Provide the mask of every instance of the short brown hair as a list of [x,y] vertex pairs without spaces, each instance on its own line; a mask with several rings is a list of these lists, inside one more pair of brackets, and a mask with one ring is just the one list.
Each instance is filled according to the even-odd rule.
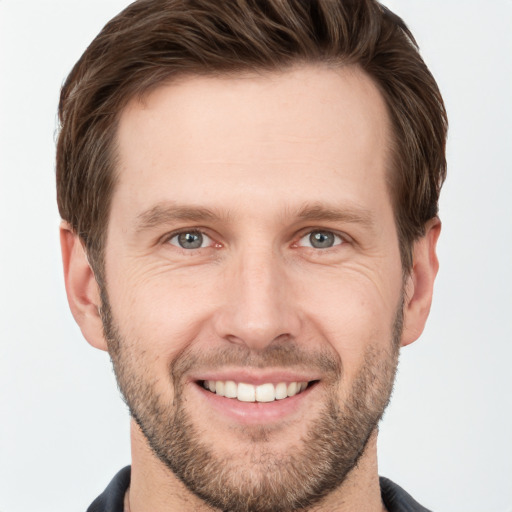
[[434,79],[420,56],[413,36],[400,18],[374,0],[138,0],[129,6],[103,28],[74,67],[62,88],[59,107],[60,131],[57,148],[57,194],[60,215],[83,240],[97,279],[103,283],[103,250],[111,200],[116,174],[116,133],[119,114],[129,100],[178,75],[189,74],[220,74],[256,70],[284,70],[296,64],[309,62],[359,66],[374,80],[386,101],[393,128],[392,174],[389,179],[403,267],[406,272],[412,265],[411,247],[414,240],[423,235],[426,222],[437,215],[439,193],[446,174],[445,148],[447,128],[447,118],[441,95]]

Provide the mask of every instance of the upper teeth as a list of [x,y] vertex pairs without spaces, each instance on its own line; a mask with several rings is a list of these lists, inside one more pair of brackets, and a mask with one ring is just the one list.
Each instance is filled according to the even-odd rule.
[[256,386],[242,382],[238,383],[231,381],[217,381],[209,380],[203,382],[204,387],[217,394],[224,397],[237,399],[244,402],[271,402],[277,399],[282,399],[293,396],[306,389],[308,382],[291,382],[287,383],[283,382],[277,384],[267,383]]

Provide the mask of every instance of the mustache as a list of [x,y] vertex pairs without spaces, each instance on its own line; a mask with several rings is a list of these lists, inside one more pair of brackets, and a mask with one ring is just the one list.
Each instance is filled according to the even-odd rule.
[[255,351],[245,346],[239,345],[232,345],[220,348],[199,351],[186,348],[170,363],[170,373],[176,387],[183,378],[190,370],[215,369],[231,366],[259,369],[276,367],[297,370],[301,369],[316,370],[327,377],[338,378],[342,370],[341,360],[336,352],[324,349],[314,350],[308,350],[292,341],[271,343],[264,351]]

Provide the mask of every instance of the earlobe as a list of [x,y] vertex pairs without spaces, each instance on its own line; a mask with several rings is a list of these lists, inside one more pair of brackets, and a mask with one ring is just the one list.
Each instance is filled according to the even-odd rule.
[[101,303],[99,287],[87,258],[86,252],[81,240],[67,223],[63,221],[60,227],[60,238],[66,291],[69,305],[74,318],[87,341],[93,346],[102,350],[108,350],[103,332],[103,327],[99,310]]
[[413,244],[413,267],[406,281],[404,299],[404,326],[401,345],[405,346],[415,341],[422,333],[430,311],[434,283],[439,267],[436,251],[436,247],[441,228],[441,221],[436,217],[427,223],[425,235]]

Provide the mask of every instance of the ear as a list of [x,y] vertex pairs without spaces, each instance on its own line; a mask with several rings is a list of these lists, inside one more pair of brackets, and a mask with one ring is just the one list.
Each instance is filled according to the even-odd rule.
[[60,238],[66,291],[69,305],[74,318],[87,341],[93,346],[102,350],[107,350],[100,313],[101,300],[99,287],[87,258],[86,252],[81,240],[72,229],[68,223],[63,221],[60,227]]
[[412,269],[406,281],[404,304],[404,326],[401,345],[405,346],[415,341],[422,333],[430,311],[432,299],[434,281],[438,271],[439,265],[436,250],[437,241],[441,230],[441,222],[437,217],[427,222],[425,235],[413,244],[413,264]]

